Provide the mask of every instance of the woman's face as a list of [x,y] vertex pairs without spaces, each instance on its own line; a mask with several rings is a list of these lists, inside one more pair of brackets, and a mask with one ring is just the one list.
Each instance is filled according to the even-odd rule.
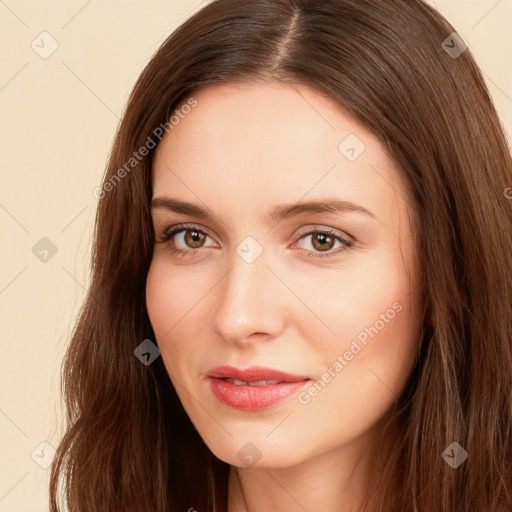
[[147,308],[165,366],[184,408],[202,438],[216,456],[235,466],[286,467],[369,440],[386,412],[404,388],[416,356],[421,326],[417,267],[406,194],[398,170],[381,142],[334,102],[307,86],[243,84],[225,84],[207,88],[194,95],[196,102],[164,138],[157,148],[153,165],[153,216],[157,242],[169,231],[182,228],[165,243],[156,243],[147,281]]

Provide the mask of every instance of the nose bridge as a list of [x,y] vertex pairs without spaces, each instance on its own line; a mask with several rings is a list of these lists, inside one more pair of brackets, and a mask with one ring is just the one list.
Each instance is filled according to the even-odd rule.
[[275,334],[276,322],[279,312],[277,306],[277,289],[278,283],[276,279],[267,267],[267,261],[263,253],[252,261],[244,255],[242,242],[233,256],[231,269],[218,286],[217,299],[212,319],[216,332],[227,341],[242,341],[254,333]]

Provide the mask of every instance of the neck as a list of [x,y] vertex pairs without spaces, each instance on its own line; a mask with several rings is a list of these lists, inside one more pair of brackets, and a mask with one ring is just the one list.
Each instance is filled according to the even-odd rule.
[[[300,512],[318,510],[335,510],[339,512],[355,512],[360,510],[363,488],[369,465],[369,449],[371,441],[375,439],[375,426],[373,431],[369,431],[356,440],[352,440],[350,444],[340,446],[290,467],[272,468],[242,468],[231,465],[228,486],[228,512],[264,512],[271,510],[278,512]],[[393,429],[387,439],[386,445],[391,449],[397,431]]]

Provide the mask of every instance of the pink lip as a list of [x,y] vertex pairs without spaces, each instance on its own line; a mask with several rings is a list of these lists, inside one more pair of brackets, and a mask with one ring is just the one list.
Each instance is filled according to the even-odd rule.
[[[212,391],[219,401],[226,405],[238,409],[252,411],[269,407],[297,393],[310,379],[306,376],[295,375],[267,368],[254,366],[246,369],[240,369],[229,366],[222,366],[211,369],[207,374]],[[250,382],[255,382],[265,380],[271,380],[280,381],[278,383],[261,386],[238,385],[222,380],[226,378]]]
[[210,377],[219,378],[231,378],[248,382],[252,382],[264,380],[278,380],[281,382],[299,382],[310,379],[306,376],[295,375],[280,371],[258,366],[253,366],[245,369],[241,369],[226,365],[213,368],[206,374]]

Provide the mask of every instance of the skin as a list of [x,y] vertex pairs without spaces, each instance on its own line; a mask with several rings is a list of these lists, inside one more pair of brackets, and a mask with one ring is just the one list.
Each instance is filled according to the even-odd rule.
[[[155,207],[152,212],[157,242],[167,228],[190,222],[205,233],[200,241],[191,238],[191,231],[178,233],[168,243],[156,243],[147,279],[147,308],[163,361],[184,408],[206,444],[217,457],[231,464],[228,512],[251,511],[356,510],[368,462],[367,454],[386,414],[405,387],[416,357],[422,324],[410,208],[399,171],[380,141],[338,105],[315,89],[302,85],[231,83],[213,86],[193,94],[198,103],[163,139],[156,150],[152,175],[153,197],[168,196],[211,209],[215,216],[211,221]],[[311,377],[311,387],[331,368],[331,380],[307,402],[296,395],[261,411],[240,411],[221,404],[211,392],[205,373],[223,363],[242,368],[258,365]],[[376,218],[359,212],[307,213],[271,224],[264,217],[275,205],[328,198],[344,199],[368,209]],[[365,327],[373,326],[396,304],[402,308],[361,348],[349,361],[344,356]],[[356,134],[367,148],[352,162],[337,148],[348,134]],[[248,235],[257,240],[264,252],[249,265],[235,250]],[[353,241],[352,247],[344,249],[340,242],[318,244],[318,235],[301,234],[328,228]],[[258,449],[260,459],[249,468],[236,454],[250,442]],[[189,253],[181,256],[170,251],[172,242]],[[339,372],[332,369],[339,355],[346,363]],[[330,257],[314,257],[327,251]]]

